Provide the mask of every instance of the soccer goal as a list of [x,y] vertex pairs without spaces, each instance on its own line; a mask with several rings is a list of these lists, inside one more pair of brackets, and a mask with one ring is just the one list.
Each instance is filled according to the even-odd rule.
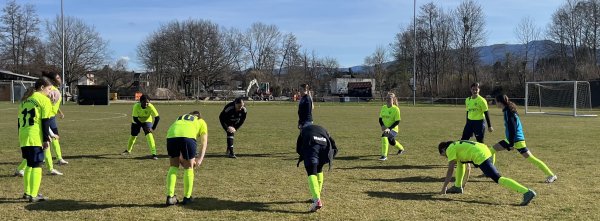
[[526,82],[525,95],[525,110],[526,114],[532,114],[537,113],[563,115],[578,116],[598,116],[592,113],[591,92],[589,81],[544,81],[542,82]]

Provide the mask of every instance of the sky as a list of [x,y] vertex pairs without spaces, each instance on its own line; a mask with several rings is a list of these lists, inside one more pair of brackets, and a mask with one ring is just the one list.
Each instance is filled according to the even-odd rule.
[[[71,16],[81,19],[100,33],[101,37],[109,42],[109,52],[113,63],[120,58],[128,59],[128,69],[138,71],[145,70],[137,56],[136,49],[141,42],[161,26],[175,20],[206,19],[228,28],[233,27],[243,31],[247,30],[252,23],[259,22],[276,25],[282,33],[293,33],[304,50],[316,52],[319,57],[331,57],[337,59],[341,67],[349,67],[363,64],[365,57],[371,55],[378,46],[388,47],[394,40],[396,34],[411,23],[413,15],[413,1],[409,0],[63,0],[65,16]],[[544,28],[550,23],[552,14],[567,0],[479,0],[478,3],[482,6],[486,23],[487,45],[506,43],[511,44],[518,43],[514,30],[523,17],[531,17],[539,28]],[[60,14],[61,0],[16,0],[20,4],[31,4],[35,6],[38,15],[42,21],[51,20]],[[462,1],[456,0],[438,0],[428,1],[416,0],[417,14],[420,6],[432,2],[445,10],[455,9]]]

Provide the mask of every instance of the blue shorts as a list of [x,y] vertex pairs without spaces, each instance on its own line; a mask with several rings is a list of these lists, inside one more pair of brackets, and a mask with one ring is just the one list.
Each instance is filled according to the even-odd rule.
[[150,128],[154,125],[150,122],[146,122],[141,125],[136,123],[132,123],[131,126],[131,136],[137,136],[141,130],[142,129],[142,125],[145,127],[148,128]]
[[467,120],[467,121],[463,130],[463,134],[462,135],[461,140],[469,140],[474,134],[477,141],[478,142],[483,143],[485,134],[486,125],[484,120]]
[[40,146],[23,146],[25,147],[21,147],[22,153],[22,158],[27,160],[27,166],[30,167],[40,167],[40,166],[44,160],[44,152]]
[[49,118],[48,123],[50,128],[55,135],[59,135],[58,130],[56,118],[56,116]]
[[196,139],[181,137],[177,137],[175,138],[167,138],[167,150],[168,154],[171,158],[175,158],[180,156],[181,155],[183,159],[188,160],[189,160],[196,157],[197,149]]

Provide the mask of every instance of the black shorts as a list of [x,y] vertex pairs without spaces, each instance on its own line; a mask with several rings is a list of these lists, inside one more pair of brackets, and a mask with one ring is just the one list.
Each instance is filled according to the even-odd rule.
[[142,123],[142,125],[136,123],[132,123],[131,126],[131,136],[137,136],[141,130],[143,124],[146,128],[150,128],[152,127],[152,123],[150,122],[144,122],[146,123]]
[[48,123],[50,128],[55,135],[59,135],[58,130],[57,123],[55,115],[54,117],[49,118]]
[[484,120],[467,120],[467,121],[463,130],[463,134],[462,135],[461,140],[468,140],[472,137],[471,136],[475,135],[477,141],[479,142],[483,142],[484,140],[486,125]]
[[21,147],[22,153],[22,158],[27,160],[27,166],[30,167],[39,167],[44,160],[44,152],[40,146],[23,146],[25,147]]
[[178,157],[181,155],[183,159],[188,160],[189,160],[196,157],[197,149],[196,139],[181,137],[177,137],[175,138],[167,138],[167,149],[168,155],[172,158]]
[[309,168],[315,167],[320,165],[321,166],[325,164],[329,163],[328,149],[326,146],[322,145],[313,145],[315,146],[308,147],[304,147],[302,153],[304,164],[307,169],[307,172],[309,172],[308,169]]

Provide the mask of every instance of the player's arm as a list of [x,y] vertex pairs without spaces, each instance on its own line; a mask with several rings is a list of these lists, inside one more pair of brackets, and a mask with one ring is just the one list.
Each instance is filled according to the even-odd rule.
[[302,134],[300,134],[297,139],[296,146],[296,151],[299,156],[299,157],[297,164],[297,168],[299,165],[301,161],[302,163],[303,158],[302,153],[302,147],[303,141]]
[[245,121],[247,113],[246,109],[245,108],[244,106],[243,112],[239,120],[235,125],[234,127],[237,131],[242,126]]
[[335,141],[332,137],[328,135],[328,140],[329,138],[330,144],[331,145],[333,152],[334,150],[333,156],[335,157],[338,153],[338,149],[336,145]]
[[198,159],[196,162],[196,165],[197,167],[201,165],[203,161],[206,152],[207,144],[207,140],[208,136],[207,133],[205,133],[201,135],[202,146],[199,158]]
[[447,187],[451,180],[453,175],[456,163],[456,160],[452,160],[448,162],[448,167],[446,177],[445,177],[441,193],[444,194],[446,193]]
[[155,130],[157,127],[160,120],[160,116],[155,116],[154,118],[153,127],[152,125],[152,130]]
[[507,139],[509,143],[511,146],[515,143],[515,139],[517,132],[517,124],[516,122],[517,120],[514,114],[509,111],[505,120],[506,120],[506,127],[508,131],[508,135]]
[[61,119],[64,119],[64,114],[61,109],[58,109],[58,114]]
[[399,120],[395,121],[390,127],[387,128],[391,130],[395,127],[399,125],[400,121],[401,120]]
[[227,130],[228,126],[226,123],[227,119],[225,111],[225,109],[220,113],[219,118],[219,120],[221,125],[224,130]]
[[383,121],[381,117],[379,117],[379,123],[382,129],[382,131],[385,130],[386,127],[385,126]]
[[492,132],[493,130],[493,126],[492,128],[491,122],[488,111],[485,111],[484,114],[487,125],[489,131]]
[[157,127],[160,120],[160,118],[159,114],[157,110],[154,106],[155,105],[152,105],[150,106],[151,110],[151,116],[155,117],[154,118],[154,121],[152,126],[152,130],[155,130]]

